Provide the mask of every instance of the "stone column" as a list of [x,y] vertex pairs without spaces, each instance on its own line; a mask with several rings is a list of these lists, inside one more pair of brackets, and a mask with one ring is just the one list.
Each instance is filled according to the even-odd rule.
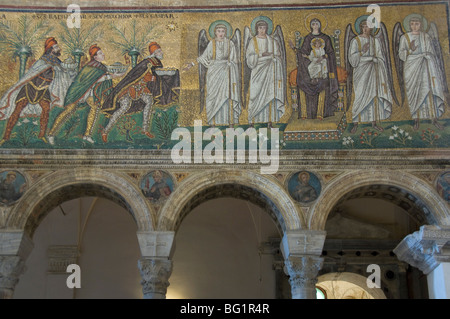
[[450,289],[450,226],[430,225],[424,225],[417,231],[405,237],[397,246],[393,251],[399,259],[421,270],[427,277],[429,295],[431,299],[448,299],[450,297],[447,293]]
[[17,256],[0,256],[0,299],[11,299],[13,295],[15,287],[19,280],[20,275],[24,272],[25,268],[25,262],[21,257]]
[[172,272],[172,262],[170,259],[173,251],[175,232],[169,231],[147,231],[137,233],[139,243],[141,251],[142,257],[138,262],[138,267],[142,277],[141,283],[143,287],[143,291],[144,299],[165,299],[170,276]]
[[316,292],[315,285],[317,281],[317,275],[323,264],[322,251],[326,235],[326,231],[302,230],[288,231],[285,233],[280,246],[285,262],[285,271],[289,278],[291,289],[292,299],[316,299]]
[[0,233],[0,299],[9,299],[13,297],[15,287],[19,280],[20,276],[25,270],[25,261],[32,249],[33,245],[31,240],[23,231],[14,231],[2,230]]

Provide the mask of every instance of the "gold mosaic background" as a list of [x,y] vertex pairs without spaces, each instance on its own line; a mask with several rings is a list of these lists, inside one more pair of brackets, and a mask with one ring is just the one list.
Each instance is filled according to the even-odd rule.
[[[303,37],[310,32],[305,26],[305,18],[312,13],[319,13],[326,18],[326,29],[321,31],[331,36],[336,29],[340,29],[341,65],[344,66],[344,44],[345,28],[349,23],[353,24],[359,16],[367,14],[365,4],[357,7],[338,7],[332,6],[310,9],[301,8],[277,9],[264,8],[264,10],[244,9],[224,9],[216,13],[212,7],[198,10],[187,9],[182,12],[164,13],[157,9],[150,9],[137,13],[121,12],[120,8],[107,13],[96,13],[82,12],[82,31],[99,22],[102,36],[94,41],[102,48],[106,55],[105,65],[117,62],[125,63],[125,58],[118,47],[111,42],[119,38],[112,25],[129,32],[134,19],[138,26],[144,28],[150,25],[154,26],[154,40],[161,44],[164,51],[163,63],[165,67],[174,67],[180,69],[181,79],[181,90],[180,103],[182,110],[179,120],[179,126],[192,126],[195,119],[202,118],[206,123],[206,113],[199,115],[198,90],[198,72],[196,67],[188,71],[182,71],[186,64],[196,60],[198,56],[197,39],[201,29],[207,30],[212,22],[220,19],[228,21],[234,29],[239,28],[243,36],[245,26],[249,26],[254,18],[260,15],[264,15],[272,19],[274,26],[281,25],[286,45],[288,73],[297,67],[295,53],[289,48],[288,41],[295,40],[295,32],[299,31]],[[440,41],[443,51],[447,77],[450,78],[449,68],[450,62],[446,4],[397,4],[381,5],[381,19],[387,27],[391,49],[391,59],[393,64],[392,41],[392,31],[395,24],[411,13],[419,13],[426,17],[429,23],[434,22],[438,28]],[[14,24],[21,16],[26,15],[34,22],[45,20],[54,28],[49,36],[55,36],[58,40],[63,32],[61,24],[70,15],[63,10],[59,13],[9,12],[0,10],[0,21]],[[5,52],[0,52],[0,93],[4,92],[18,80],[19,60],[14,61]],[[410,119],[408,108],[394,105],[390,121]],[[35,44],[35,55],[28,60],[28,67],[43,53],[43,42]],[[280,122],[287,123],[293,110],[289,107]],[[398,98],[401,98],[394,65],[394,81]],[[244,108],[240,118],[242,123],[247,123],[247,112]],[[442,118],[449,118],[450,113],[448,109]],[[62,60],[68,57],[68,53],[63,53]],[[60,42],[63,49],[65,45]],[[121,79],[115,79],[116,83]]]

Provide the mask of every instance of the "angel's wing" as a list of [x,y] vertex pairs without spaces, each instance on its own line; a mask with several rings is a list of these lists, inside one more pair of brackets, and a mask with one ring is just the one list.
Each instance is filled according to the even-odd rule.
[[404,79],[404,62],[400,59],[399,54],[400,40],[404,33],[401,23],[397,22],[394,27],[393,31],[392,44],[394,56],[394,62],[399,83],[400,90],[401,96],[401,100],[402,100],[400,105],[403,106],[406,99],[406,95]]
[[[238,63],[238,67],[239,77],[242,73],[242,69],[241,48],[242,46],[241,41],[242,43],[241,36],[241,31],[238,29],[236,29],[234,34],[230,40],[232,45],[233,43],[235,47],[236,57]],[[238,88],[238,92],[241,92],[241,83],[237,83]],[[242,102],[243,100],[241,95],[241,97],[241,103],[244,103]]]
[[285,92],[285,101],[282,101],[287,105],[288,105],[288,101],[287,96],[288,96],[287,91],[287,78],[288,80],[287,74],[286,53],[286,48],[281,26],[279,24],[275,29],[274,33],[273,34],[274,39],[278,41],[280,48],[279,46],[282,61],[282,65],[283,79],[285,79],[284,83],[283,92]]
[[431,39],[431,42],[436,55],[436,61],[438,68],[437,72],[443,85],[444,93],[446,101],[447,106],[450,102],[450,97],[449,90],[446,77],[442,49],[440,45],[439,40],[438,32],[436,24],[432,22],[430,25],[429,31],[427,32]]
[[382,21],[380,24],[380,29],[376,37],[381,45],[381,49],[382,53],[385,58],[385,66],[388,74],[387,75],[388,86],[394,101],[397,105],[401,105],[400,104],[397,98],[394,87],[393,78],[392,66],[390,54],[389,42],[387,30],[385,25]]
[[[200,63],[199,63],[198,67],[199,75],[199,79],[200,101],[200,112],[201,114],[205,105],[206,79],[207,68]],[[198,56],[201,56],[205,50],[209,42],[206,31],[207,30],[203,29],[199,32],[198,41]]]
[[251,71],[247,64],[246,51],[247,53],[248,46],[252,38],[251,32],[249,27],[247,25],[244,29],[244,36],[243,41],[244,47],[243,52],[244,50],[243,59],[244,57],[243,74],[243,107],[244,109],[247,105],[247,97],[250,84],[251,72]]
[[353,68],[349,60],[349,56],[350,44],[353,38],[357,37],[356,36],[352,29],[352,25],[348,24],[345,31],[344,46],[344,56],[345,68],[347,72],[347,81],[346,85],[347,97],[347,105],[346,110],[348,111],[349,108],[351,103],[353,87]]

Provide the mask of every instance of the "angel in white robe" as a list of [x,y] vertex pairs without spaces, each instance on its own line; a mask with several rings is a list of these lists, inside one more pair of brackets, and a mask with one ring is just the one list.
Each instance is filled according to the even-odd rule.
[[272,36],[269,31],[268,18],[262,19],[260,17],[255,19],[253,24],[255,36],[251,37],[248,27],[246,27],[244,38],[246,48],[245,53],[246,63],[246,70],[250,70],[250,79],[244,75],[247,79],[246,86],[249,87],[248,120],[251,126],[255,123],[267,123],[270,128],[274,122],[278,122],[285,112],[286,98],[286,60],[283,36],[279,25]]
[[[241,38],[240,30],[236,29],[234,34],[231,38],[232,30],[231,25],[227,22],[223,20],[218,20],[210,24],[209,33],[213,40],[208,40],[206,30],[201,30],[198,38],[199,55],[197,59],[199,67],[200,109],[201,113],[205,107],[206,109],[207,124],[212,126],[219,125],[227,125],[232,126],[239,122],[239,118],[242,110],[241,97],[241,80],[240,82],[241,67],[240,54],[241,48],[240,44]],[[196,64],[192,62],[185,69],[189,69]]]
[[[368,26],[367,19],[359,22],[359,34],[350,40],[350,44],[346,48],[346,57],[348,66],[351,67],[351,77],[354,89],[354,100],[352,106],[352,118],[353,126],[350,133],[355,133],[360,122],[371,122],[373,128],[379,131],[385,130],[376,123],[387,119],[391,116],[394,94],[392,80],[386,30],[384,24],[381,24],[379,37],[371,34],[373,29]],[[346,44],[349,38],[349,25],[346,32]],[[348,94],[352,92],[350,87]]]
[[209,42],[206,48],[197,60],[201,64],[207,69],[206,76],[206,107],[207,121],[209,125],[213,125],[234,124],[239,122],[239,117],[241,113],[239,57],[240,48],[237,48],[234,42],[227,38],[227,32],[230,27],[223,23],[220,23],[215,25],[214,32],[215,38]]
[[445,109],[445,104],[448,94],[448,90],[442,58],[442,53],[439,43],[436,25],[432,23],[428,32],[424,32],[424,17],[418,14],[411,14],[405,18],[404,23],[405,29],[410,31],[404,33],[399,22],[394,28],[394,39],[400,39],[394,42],[397,46],[396,50],[398,55],[396,62],[399,73],[400,88],[408,103],[411,115],[414,121],[414,128],[416,131],[419,127],[421,119],[431,119],[433,124],[441,130],[444,126],[436,120],[441,117]]

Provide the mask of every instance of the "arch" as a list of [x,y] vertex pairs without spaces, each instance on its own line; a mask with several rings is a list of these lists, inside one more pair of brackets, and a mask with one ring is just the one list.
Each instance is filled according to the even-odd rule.
[[415,176],[405,172],[389,171],[382,172],[364,170],[366,171],[355,171],[341,175],[324,187],[320,198],[315,205],[311,207],[312,213],[308,223],[310,229],[324,230],[328,215],[336,204],[349,193],[363,187],[370,185],[385,185],[399,188],[406,191],[411,198],[420,208],[425,220],[430,224],[450,225],[450,219],[447,205],[432,186]]
[[10,229],[21,229],[26,231],[31,238],[40,221],[44,218],[46,214],[63,202],[83,196],[92,196],[103,197],[119,204],[131,213],[137,225],[139,231],[148,231],[154,229],[154,214],[139,188],[130,181],[125,175],[111,172],[99,169],[78,169],[59,170],[45,176],[32,185],[24,194],[12,211],[6,223],[6,227]]
[[[158,229],[176,231],[184,216],[188,213],[195,207],[207,200],[215,198],[228,196],[235,197],[247,200],[256,200],[255,204],[262,206],[273,213],[273,217],[281,231],[304,228],[304,222],[301,218],[301,213],[281,184],[270,178],[251,171],[235,170],[216,170],[202,173],[194,174],[182,181],[170,198],[161,209],[158,221]],[[239,196],[237,190],[250,196]]]
[[[362,295],[364,299],[386,299],[386,296],[381,289],[367,287],[367,278],[358,274],[347,272],[341,272],[337,273],[329,273],[319,276],[318,278],[317,286],[326,291],[327,296],[342,299],[360,299]],[[338,287],[335,287],[337,283]],[[335,294],[336,291],[338,295]]]

